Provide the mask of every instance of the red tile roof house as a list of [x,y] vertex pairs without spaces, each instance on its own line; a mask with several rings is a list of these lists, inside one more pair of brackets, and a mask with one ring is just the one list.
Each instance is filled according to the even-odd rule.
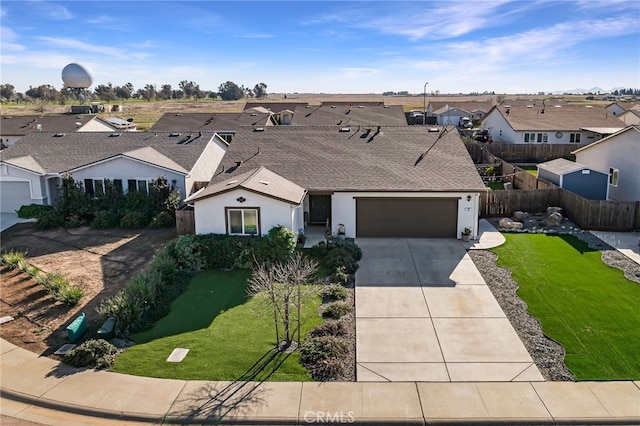
[[76,181],[82,182],[89,193],[94,193],[104,187],[104,180],[108,179],[121,186],[124,192],[148,187],[149,182],[163,176],[178,189],[184,198],[192,193],[199,183],[210,181],[229,144],[213,132],[159,132],[127,132],[121,133],[99,132],[73,133],[31,133],[13,145],[0,152],[0,213],[13,213],[23,205],[34,204],[53,205],[57,197],[57,189],[65,172],[70,172]]
[[517,102],[495,106],[490,110],[482,121],[483,130],[488,130],[491,139],[495,142],[513,144],[586,144],[594,142],[625,127],[624,123],[604,108],[590,105],[573,105],[557,102],[546,102],[541,104],[539,100],[536,104]]
[[457,131],[440,128],[435,132],[423,127],[405,126],[333,126],[282,126],[251,129],[239,128],[215,175],[207,186],[185,200],[194,207],[196,233],[214,233],[248,235],[267,233],[272,226],[282,225],[297,233],[314,224],[325,225],[328,221],[333,235],[344,229],[344,237],[435,237],[460,238],[466,227],[476,236],[478,228],[479,194],[486,189]]

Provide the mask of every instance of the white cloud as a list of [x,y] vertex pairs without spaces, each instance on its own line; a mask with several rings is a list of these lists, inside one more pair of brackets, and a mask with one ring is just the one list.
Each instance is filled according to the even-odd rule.
[[346,68],[339,68],[338,71],[341,77],[345,79],[357,79],[366,78],[374,75],[379,73],[380,69],[370,68],[344,67]]
[[29,9],[35,13],[48,19],[55,20],[69,20],[74,18],[74,15],[70,12],[68,8],[58,3],[48,1],[36,0],[32,0],[28,2],[29,4]]
[[9,28],[5,26],[0,26],[0,37],[2,40],[2,49],[4,53],[9,52],[14,52],[21,51],[25,50],[25,46],[17,43],[15,43],[17,37],[15,32]]
[[248,33],[244,34],[239,34],[232,36],[236,38],[255,39],[263,39],[274,38],[277,36],[273,34],[263,33]]
[[51,46],[59,48],[67,49],[79,52],[88,52],[112,57],[120,59],[135,59],[142,60],[152,56],[151,53],[139,51],[139,52],[107,46],[84,42],[76,39],[41,36],[35,37],[35,38]]

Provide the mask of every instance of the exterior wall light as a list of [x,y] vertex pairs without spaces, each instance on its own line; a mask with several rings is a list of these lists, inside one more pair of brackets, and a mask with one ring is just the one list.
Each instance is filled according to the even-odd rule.
[[472,197],[470,196],[472,195],[467,195],[467,201],[470,202]]

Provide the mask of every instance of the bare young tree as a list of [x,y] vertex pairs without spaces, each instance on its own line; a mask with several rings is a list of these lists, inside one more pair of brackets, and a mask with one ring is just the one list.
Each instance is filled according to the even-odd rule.
[[[263,301],[266,310],[270,310],[273,314],[276,336],[276,344],[280,350],[286,350],[290,348],[293,341],[293,337],[297,332],[297,340],[300,341],[301,315],[301,306],[308,295],[316,292],[315,287],[308,285],[318,268],[318,263],[303,256],[299,253],[295,253],[284,263],[277,263],[269,266],[259,265],[255,267],[249,280],[248,294]],[[283,330],[282,343],[280,333],[280,325]]]

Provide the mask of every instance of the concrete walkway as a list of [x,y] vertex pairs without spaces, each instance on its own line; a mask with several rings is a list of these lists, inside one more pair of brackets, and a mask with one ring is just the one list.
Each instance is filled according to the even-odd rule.
[[634,232],[619,232],[597,231],[589,231],[594,235],[635,262],[640,265],[640,248],[639,244],[640,233]]
[[498,381],[544,381],[542,376],[460,241],[452,239],[356,239],[364,254],[356,275],[356,356],[358,381],[427,381],[431,382]]
[[216,424],[224,423],[245,424],[304,424],[308,423],[393,424],[425,425],[430,424],[640,424],[640,382],[595,382],[427,383],[407,382],[403,383],[227,382],[190,381],[148,378],[101,371],[80,370],[65,366],[0,340],[1,395],[0,406],[3,424],[22,424],[26,421],[50,425],[113,425],[177,423]]

